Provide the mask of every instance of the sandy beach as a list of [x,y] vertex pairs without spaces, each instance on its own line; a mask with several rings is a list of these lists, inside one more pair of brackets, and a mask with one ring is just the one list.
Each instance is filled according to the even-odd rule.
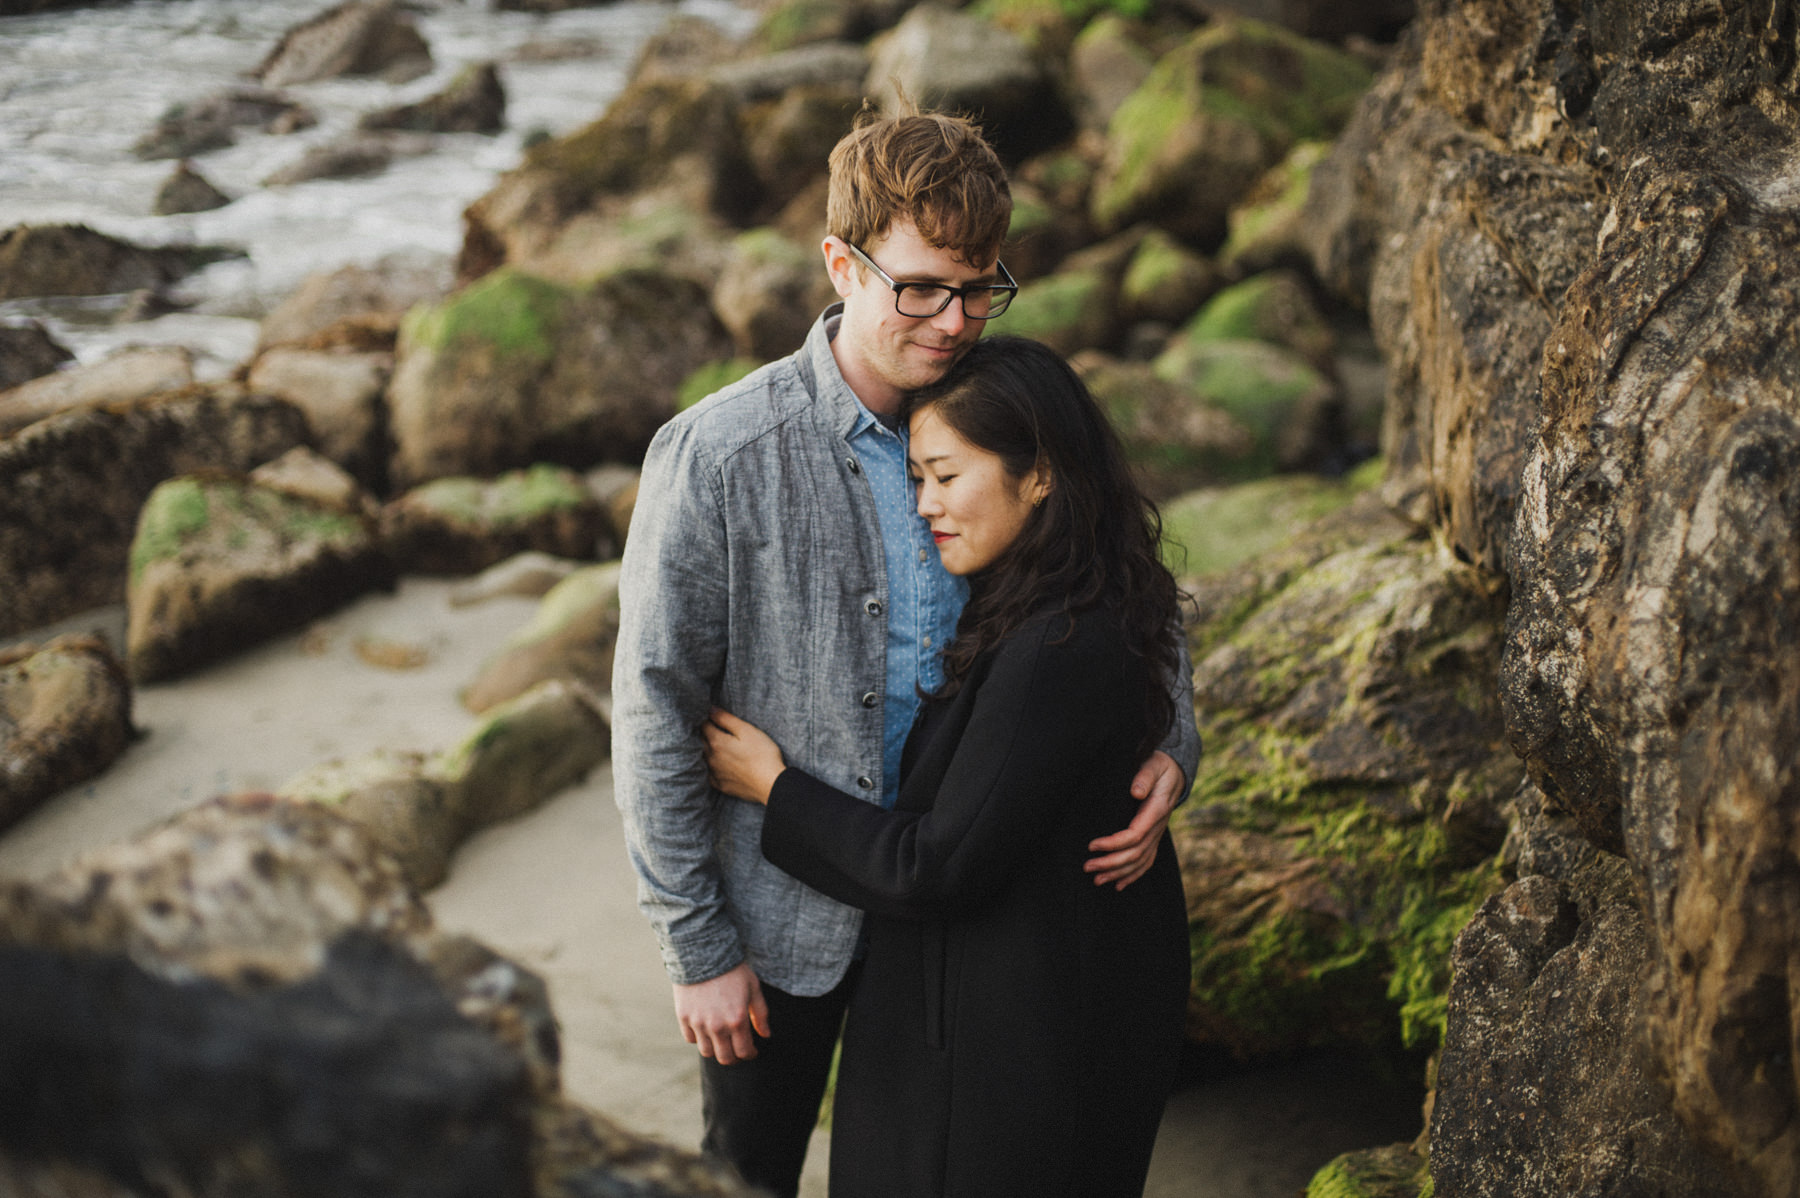
[[[313,626],[186,678],[137,690],[133,719],[144,735],[106,774],[58,796],[0,838],[0,877],[33,877],[216,794],[277,787],[309,766],[379,748],[430,750],[454,744],[475,722],[455,698],[501,641],[531,615],[536,600],[508,595],[461,608],[449,603],[453,581],[414,578],[390,594],[371,596]],[[700,1133],[697,1056],[678,1034],[654,938],[637,911],[608,767],[517,820],[485,830],[462,846],[447,882],[427,897],[442,928],[470,933],[545,977],[563,1033],[565,1088],[576,1098],[635,1129],[691,1149]],[[1318,1167],[1340,1152],[1413,1137],[1419,1128],[1418,1096],[1403,1086],[1382,1085],[1345,1060],[1317,1057],[1252,1068],[1201,1068],[1170,1102],[1153,1165],[1148,1198],[1295,1198]],[[94,629],[121,643],[124,614],[109,608],[60,625],[57,630]],[[826,1132],[817,1133],[802,1195],[825,1198]]]

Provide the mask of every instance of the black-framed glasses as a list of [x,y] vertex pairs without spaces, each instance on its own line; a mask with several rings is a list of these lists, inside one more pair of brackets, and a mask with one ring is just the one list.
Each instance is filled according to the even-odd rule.
[[986,320],[1003,314],[1018,291],[1018,286],[1003,264],[997,261],[995,265],[1004,280],[1003,284],[975,284],[958,287],[919,282],[898,282],[857,246],[846,241],[846,245],[859,260],[877,273],[894,292],[897,313],[910,318],[931,318],[944,311],[953,299],[960,298],[963,315],[970,320]]

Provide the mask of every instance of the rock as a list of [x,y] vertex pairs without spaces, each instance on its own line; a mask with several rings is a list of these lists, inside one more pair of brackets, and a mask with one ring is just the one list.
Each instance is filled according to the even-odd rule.
[[794,91],[815,90],[837,95],[859,95],[870,68],[869,50],[850,40],[810,43],[796,48],[734,60],[708,68],[704,73],[710,81],[723,86],[740,106],[778,99]]
[[316,125],[318,119],[308,108],[277,92],[260,88],[237,86],[192,103],[177,103],[164,112],[153,129],[134,145],[133,153],[144,160],[185,159],[233,145],[240,128],[253,127],[267,133],[287,133]]
[[382,513],[383,530],[391,551],[401,568],[412,573],[459,575],[474,574],[518,553],[533,550],[571,559],[591,560],[603,536],[610,541],[604,511],[578,474],[563,468],[542,464],[487,480],[469,477],[445,477],[416,487],[390,502]]
[[208,211],[226,206],[232,199],[216,188],[184,158],[160,187],[152,205],[152,214],[160,216]]
[[1181,338],[1195,344],[1233,339],[1259,340],[1291,350],[1322,371],[1328,369],[1336,352],[1336,334],[1319,309],[1303,277],[1289,270],[1272,270],[1217,291],[1181,330]]
[[1191,250],[1160,229],[1151,228],[1142,235],[1120,282],[1120,299],[1126,318],[1132,322],[1150,321],[1172,326],[1186,322],[1221,286],[1220,274],[1210,259]]
[[427,73],[432,65],[430,52],[412,17],[391,0],[350,0],[326,10],[289,30],[253,72],[258,81],[271,88],[345,75],[379,75],[391,82],[404,82]]
[[29,320],[19,324],[0,324],[0,393],[4,393],[26,382],[49,374],[75,358],[72,353],[56,341],[39,321]]
[[265,397],[247,397],[222,384],[124,407],[80,410],[48,418],[0,442],[0,595],[0,636],[43,626],[84,611],[124,602],[129,551],[140,507],[157,484],[170,477],[202,469],[248,470],[308,440],[305,416],[290,404]]
[[562,1198],[609,1193],[658,1198],[750,1198],[723,1168],[638,1137],[571,1103],[560,1091],[557,1027],[542,979],[471,940],[439,933],[394,863],[353,820],[317,804],[243,795],[209,801],[123,845],[108,847],[40,881],[0,883],[0,1059],[0,1106],[20,1114],[0,1127],[0,1180],[12,1193],[139,1193],[145,1176],[199,1194],[227,1174],[244,1193]]
[[755,229],[742,234],[733,242],[732,254],[714,289],[711,308],[721,324],[729,331],[739,355],[767,362],[792,352],[801,345],[820,311],[837,298],[816,248],[799,246],[769,229]]
[[1368,69],[1344,53],[1258,22],[1224,18],[1200,29],[1161,59],[1143,84],[1118,109],[1107,127],[1107,153],[1092,193],[1091,211],[1097,226],[1115,230],[1144,220],[1204,249],[1216,246],[1225,236],[1228,212],[1298,140],[1331,138],[1343,126],[1370,80]]
[[439,93],[416,103],[387,108],[366,114],[359,120],[358,127],[365,130],[400,130],[436,133],[499,133],[504,126],[506,95],[495,66],[491,61],[467,66]]
[[1086,349],[1111,349],[1117,342],[1124,326],[1119,298],[1119,285],[1137,245],[1138,237],[1130,233],[1083,249],[1065,259],[1053,273],[1023,285],[1017,299],[997,323],[998,330],[1041,340],[1065,356]]
[[610,696],[613,655],[618,628],[618,562],[612,561],[573,571],[546,593],[532,621],[512,635],[459,697],[467,709],[478,714],[514,698],[550,678],[576,683],[595,696]]
[[78,225],[21,225],[0,233],[0,300],[49,296],[113,295],[140,289],[156,290],[209,263],[242,255],[240,251],[211,247],[186,246],[143,248]]
[[123,753],[133,737],[132,693],[123,668],[107,644],[95,636],[71,636],[0,650],[0,831],[11,826],[52,795],[99,774]]
[[344,140],[313,146],[296,161],[268,175],[263,181],[264,186],[283,187],[316,180],[342,179],[370,176],[385,171],[398,155],[414,156],[428,152],[431,147],[424,141],[365,135],[354,135]]
[[527,551],[508,558],[452,588],[449,594],[449,602],[454,607],[470,606],[503,595],[518,595],[539,598],[576,570],[585,568],[582,562],[537,551]]
[[286,400],[305,413],[320,452],[374,491],[384,490],[389,445],[385,391],[395,363],[392,352],[361,353],[279,346],[260,353],[250,365],[245,384],[252,390]]
[[1014,203],[1008,238],[1002,256],[1017,280],[1024,282],[1047,275],[1071,253],[1098,240],[1087,214],[1087,194],[1102,147],[1098,138],[1083,137],[1065,147],[1026,161],[1012,172],[1011,184]]
[[1072,43],[1068,58],[1069,81],[1075,96],[1074,111],[1082,128],[1103,132],[1119,107],[1147,79],[1158,57],[1146,43],[1141,30],[1123,17],[1109,13],[1091,20]]
[[911,0],[776,0],[763,7],[763,14],[751,39],[751,44],[773,52],[825,42],[862,42],[899,21],[911,5]]
[[728,358],[731,338],[709,313],[706,295],[697,285],[656,273],[616,273],[579,290],[504,269],[434,305],[417,308],[406,319],[388,399],[396,447],[391,477],[398,487],[448,475],[488,475],[546,460],[583,468],[601,461],[637,461],[656,430],[674,411],[675,391],[693,364]]
[[297,446],[272,461],[263,464],[248,473],[252,483],[346,515],[374,516],[378,514],[378,506],[373,497],[348,473],[336,463],[305,446]]
[[1243,277],[1280,268],[1311,269],[1304,214],[1313,172],[1329,151],[1329,144],[1317,141],[1298,142],[1283,159],[1267,172],[1227,214],[1228,237],[1219,252],[1220,266]]
[[1292,350],[1263,341],[1247,339],[1194,339],[1184,336],[1176,338],[1151,364],[1156,375],[1183,388],[1210,405],[1217,406],[1252,433],[1255,446],[1246,463],[1252,473],[1301,469],[1325,471],[1343,467],[1342,402],[1332,382]]
[[[587,472],[585,479],[588,489],[601,503],[606,512],[613,537],[613,553],[600,555],[604,558],[616,557],[622,554],[636,500],[641,474],[636,468],[617,464],[605,464]],[[728,381],[735,382],[756,367],[752,366]]]
[[[830,151],[850,130],[861,103],[860,86],[825,85],[799,85],[772,98],[747,105],[741,114],[746,148],[761,187],[763,212],[776,212],[826,176]],[[823,220],[823,206],[818,207],[819,219]]]
[[1328,1198],[1418,1198],[1429,1179],[1427,1164],[1408,1144],[1396,1144],[1378,1148],[1354,1151],[1335,1158],[1316,1174],[1308,1186],[1307,1195]]
[[[504,174],[496,186],[467,209],[462,278],[473,278],[504,263],[533,268],[577,217],[635,215],[640,219],[657,210],[682,210],[732,223],[749,217],[761,202],[737,117],[738,106],[727,87],[701,78],[653,76],[630,84],[595,122],[568,135],[530,147],[521,166]],[[551,271],[573,282],[573,274]]]
[[33,423],[64,412],[142,399],[192,386],[195,381],[192,350],[178,346],[126,347],[93,364],[67,368],[32,380],[0,394],[0,436],[11,435]]
[[258,351],[279,343],[306,341],[345,321],[360,321],[397,332],[400,317],[415,304],[440,298],[450,285],[447,265],[438,260],[409,255],[391,255],[372,265],[349,264],[331,271],[311,274],[263,319],[259,335]]
[[1049,73],[1022,41],[999,27],[959,11],[928,4],[913,8],[897,26],[874,41],[864,91],[892,113],[902,93],[924,110],[970,113],[1003,160],[1016,163],[1064,140],[1074,125]]
[[1526,876],[1486,902],[1455,941],[1449,1027],[1439,1065],[1432,1121],[1432,1175],[1441,1192],[1483,1196],[1569,1193],[1658,1193],[1674,1198],[1706,1198],[1755,1192],[1735,1171],[1710,1158],[1670,1109],[1655,1077],[1646,1074],[1641,1032],[1645,1011],[1637,976],[1648,963],[1650,944],[1623,859],[1601,854],[1582,869],[1580,902],[1570,887],[1544,875]]
[[517,694],[504,707],[497,704],[460,744],[440,753],[378,752],[358,759],[328,763],[303,773],[282,787],[283,797],[326,805],[359,823],[400,865],[409,885],[422,891],[440,884],[448,874],[451,857],[466,838],[485,826],[527,812],[583,777],[608,754],[609,734],[606,721],[580,686],[548,682]]
[[131,547],[126,658],[134,680],[152,682],[182,674],[307,623],[368,592],[393,586],[394,569],[369,519],[287,491],[231,475],[185,475],[160,484],[146,500]]
[[1210,0],[1209,8],[1274,22],[1305,36],[1335,41],[1356,35],[1390,42],[1414,16],[1419,6],[1415,0],[1238,0]]
[[1185,492],[1161,503],[1165,562],[1179,578],[1194,578],[1226,571],[1287,544],[1298,532],[1345,507],[1379,482],[1379,472],[1358,472],[1342,479],[1325,479],[1311,474],[1287,474],[1225,486],[1212,486]]
[[1195,960],[1189,1034],[1247,1054],[1325,1041],[1431,1048],[1442,1033],[1453,937],[1498,883],[1506,806],[1524,772],[1506,744],[1493,677],[1501,647],[1503,602],[1480,578],[1446,557],[1367,495],[1277,549],[1194,586],[1198,615],[1190,633],[1199,726],[1206,746],[1191,798],[1171,822],[1188,897]]
[[1251,429],[1202,395],[1160,376],[1145,362],[1124,362],[1092,352],[1077,355],[1072,361],[1117,430],[1137,480],[1149,496],[1160,501],[1196,488],[1251,477],[1264,470],[1267,455],[1259,454],[1257,440]]

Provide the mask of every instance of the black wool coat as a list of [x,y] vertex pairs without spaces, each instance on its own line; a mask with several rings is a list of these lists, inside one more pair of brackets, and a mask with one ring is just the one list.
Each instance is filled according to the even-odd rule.
[[1187,924],[1178,866],[1166,833],[1150,873],[1122,891],[1096,886],[1082,867],[1090,840],[1123,829],[1137,809],[1128,787],[1143,758],[1143,693],[1154,672],[1127,651],[1114,614],[1100,609],[1074,617],[1040,614],[979,660],[955,697],[928,702],[907,745],[898,805],[888,812],[789,768],[771,792],[761,845],[769,860],[822,892],[869,911],[867,959],[847,1016],[833,1118],[830,1185],[833,1198],[1137,1198],[1180,1049],[1189,974]]

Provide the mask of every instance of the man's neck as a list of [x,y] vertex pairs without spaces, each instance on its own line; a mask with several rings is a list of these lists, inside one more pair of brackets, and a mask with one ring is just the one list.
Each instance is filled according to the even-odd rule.
[[832,349],[841,375],[852,392],[868,411],[891,427],[897,418],[904,400],[904,393],[866,370],[850,355],[842,351],[840,341],[833,340]]

